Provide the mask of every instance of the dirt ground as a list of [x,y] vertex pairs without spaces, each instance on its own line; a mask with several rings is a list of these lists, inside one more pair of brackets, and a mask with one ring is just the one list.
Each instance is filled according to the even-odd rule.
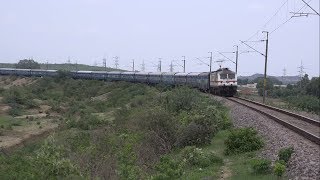
[[10,87],[17,86],[24,86],[32,84],[36,82],[37,80],[38,79],[23,77],[25,78],[18,78],[20,77],[15,78],[8,76],[2,76],[4,77],[0,77],[0,87],[4,88],[5,89],[9,89]]
[[[39,104],[40,104],[38,108],[29,109],[25,111],[23,115],[15,117],[11,117],[8,113],[11,107],[3,102],[2,101],[3,97],[0,97],[0,120],[7,121],[5,126],[2,121],[2,126],[0,129],[0,150],[2,149],[6,150],[19,145],[30,139],[32,139],[52,131],[58,127],[57,119],[61,116],[59,114],[51,113],[50,112],[51,107],[41,100],[35,99],[33,100]],[[26,86],[36,82],[38,79],[30,78],[26,78],[12,77],[7,76],[3,77],[0,77],[0,87],[7,89],[11,87],[18,86]],[[11,121],[18,122],[15,124]],[[9,124],[10,126],[6,125]]]

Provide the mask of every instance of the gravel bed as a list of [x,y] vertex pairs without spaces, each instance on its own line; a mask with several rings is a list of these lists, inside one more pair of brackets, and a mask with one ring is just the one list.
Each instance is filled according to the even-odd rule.
[[255,128],[264,139],[266,144],[262,150],[260,156],[266,158],[271,159],[273,162],[277,160],[277,156],[278,152],[281,148],[290,147],[290,146],[294,147],[294,153],[291,158],[289,162],[286,174],[288,178],[293,179],[308,179],[320,180],[320,146],[306,139],[301,136],[277,123],[271,119],[260,114],[248,108],[231,101],[225,99],[221,97],[213,96],[216,99],[224,103],[226,106],[230,108],[230,113],[233,123],[235,127],[251,127]]
[[308,117],[313,119],[316,120],[320,121],[320,116],[314,113],[302,111],[295,111],[289,110],[300,115]]

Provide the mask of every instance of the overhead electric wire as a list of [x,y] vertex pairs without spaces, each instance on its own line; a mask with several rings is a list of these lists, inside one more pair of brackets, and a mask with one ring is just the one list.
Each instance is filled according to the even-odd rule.
[[[292,16],[278,26],[273,30],[272,31],[271,30],[269,34],[271,34],[276,31],[285,24],[291,20],[294,16],[293,14]],[[300,8],[297,12],[298,13],[304,8],[307,6],[306,4]],[[312,1],[313,0],[309,0],[308,3]]]
[[[285,1],[277,10],[273,15],[260,29],[262,29],[270,23],[273,18],[277,15],[285,4],[288,3],[289,0],[285,0]],[[259,30],[256,32],[245,41],[249,41],[251,39],[261,31],[262,30]]]

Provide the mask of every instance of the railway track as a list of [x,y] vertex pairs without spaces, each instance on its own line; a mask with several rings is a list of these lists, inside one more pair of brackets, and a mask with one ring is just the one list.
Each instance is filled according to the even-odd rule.
[[266,105],[261,103],[249,100],[243,98],[233,97],[232,97],[227,98],[227,99],[245,106],[266,116],[274,120],[280,124],[286,127],[299,134],[307,139],[316,143],[320,146],[320,122],[316,120],[297,114],[289,111]]

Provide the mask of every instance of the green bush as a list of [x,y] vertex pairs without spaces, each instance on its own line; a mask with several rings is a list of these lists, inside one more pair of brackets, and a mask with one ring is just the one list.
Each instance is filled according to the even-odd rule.
[[90,145],[90,134],[87,132],[79,132],[75,134],[68,138],[67,139],[68,145],[70,145],[70,147],[71,151],[76,152],[81,152],[86,150]]
[[206,152],[201,149],[202,148],[197,148],[194,146],[189,146],[184,149],[181,154],[182,154],[182,158],[191,166],[194,166],[204,168],[210,166],[211,164],[218,163],[222,163],[223,161],[223,160],[212,152]]
[[286,169],[286,166],[278,162],[277,162],[274,167],[274,173],[279,177],[281,177],[284,173]]
[[290,96],[285,98],[285,99],[289,104],[290,106],[297,107],[303,110],[310,111],[320,114],[320,99],[314,96],[306,95],[300,95],[298,96]]
[[264,144],[261,138],[257,135],[257,131],[252,128],[241,128],[237,129],[233,129],[228,137],[225,142],[226,146],[226,148],[225,152],[227,155],[248,152],[257,150],[263,147]]
[[271,172],[271,161],[266,159],[254,159],[250,162],[251,164],[251,168],[252,166],[253,173],[258,174],[266,174]]
[[22,115],[22,111],[20,107],[18,106],[14,106],[9,110],[8,114],[12,116],[18,116]]
[[137,111],[139,111],[134,113],[133,118],[137,123],[138,121],[139,129],[140,129],[147,134],[148,134],[149,143],[151,143],[150,146],[155,147],[159,150],[162,149],[162,152],[159,152],[160,154],[167,153],[171,150],[176,140],[176,129],[178,128],[178,124],[166,110],[160,107],[151,107],[153,108],[146,109],[144,110],[139,108]]
[[80,175],[80,174],[77,167],[73,165],[71,161],[65,157],[65,155],[64,148],[55,144],[56,143],[53,137],[49,137],[49,139],[45,141],[45,143],[36,151],[35,166],[37,166],[40,174],[44,177],[58,177],[58,179],[63,177],[67,177],[70,175]]
[[294,151],[293,147],[287,147],[289,148],[284,148],[280,149],[279,154],[278,152],[278,157],[279,161],[283,161],[286,163],[283,165],[286,165],[291,157],[292,153],[294,153]]
[[199,101],[201,96],[199,92],[197,90],[188,88],[186,87],[179,87],[175,88],[171,91],[167,92],[167,94],[164,99],[166,106],[170,112],[177,113],[181,111],[186,110],[186,111],[190,110],[197,105]]
[[[196,145],[200,145],[209,144],[215,132],[215,130],[214,126],[211,125],[199,124],[195,122],[192,122],[184,128],[182,130],[178,137],[176,144],[178,147],[182,147]],[[199,118],[204,118],[202,117],[196,117]]]
[[120,177],[120,179],[133,179],[131,180],[139,179],[143,179],[141,174],[141,170],[137,164],[137,156],[134,150],[134,144],[136,144],[138,139],[138,135],[134,134],[121,134],[119,137],[120,144],[121,149],[118,149],[117,155],[117,159],[118,173]]
[[168,180],[177,179],[183,175],[183,163],[180,163],[166,156],[162,157],[161,157],[160,161],[156,166],[156,171],[157,171],[156,175],[151,177],[151,179],[156,180]]

